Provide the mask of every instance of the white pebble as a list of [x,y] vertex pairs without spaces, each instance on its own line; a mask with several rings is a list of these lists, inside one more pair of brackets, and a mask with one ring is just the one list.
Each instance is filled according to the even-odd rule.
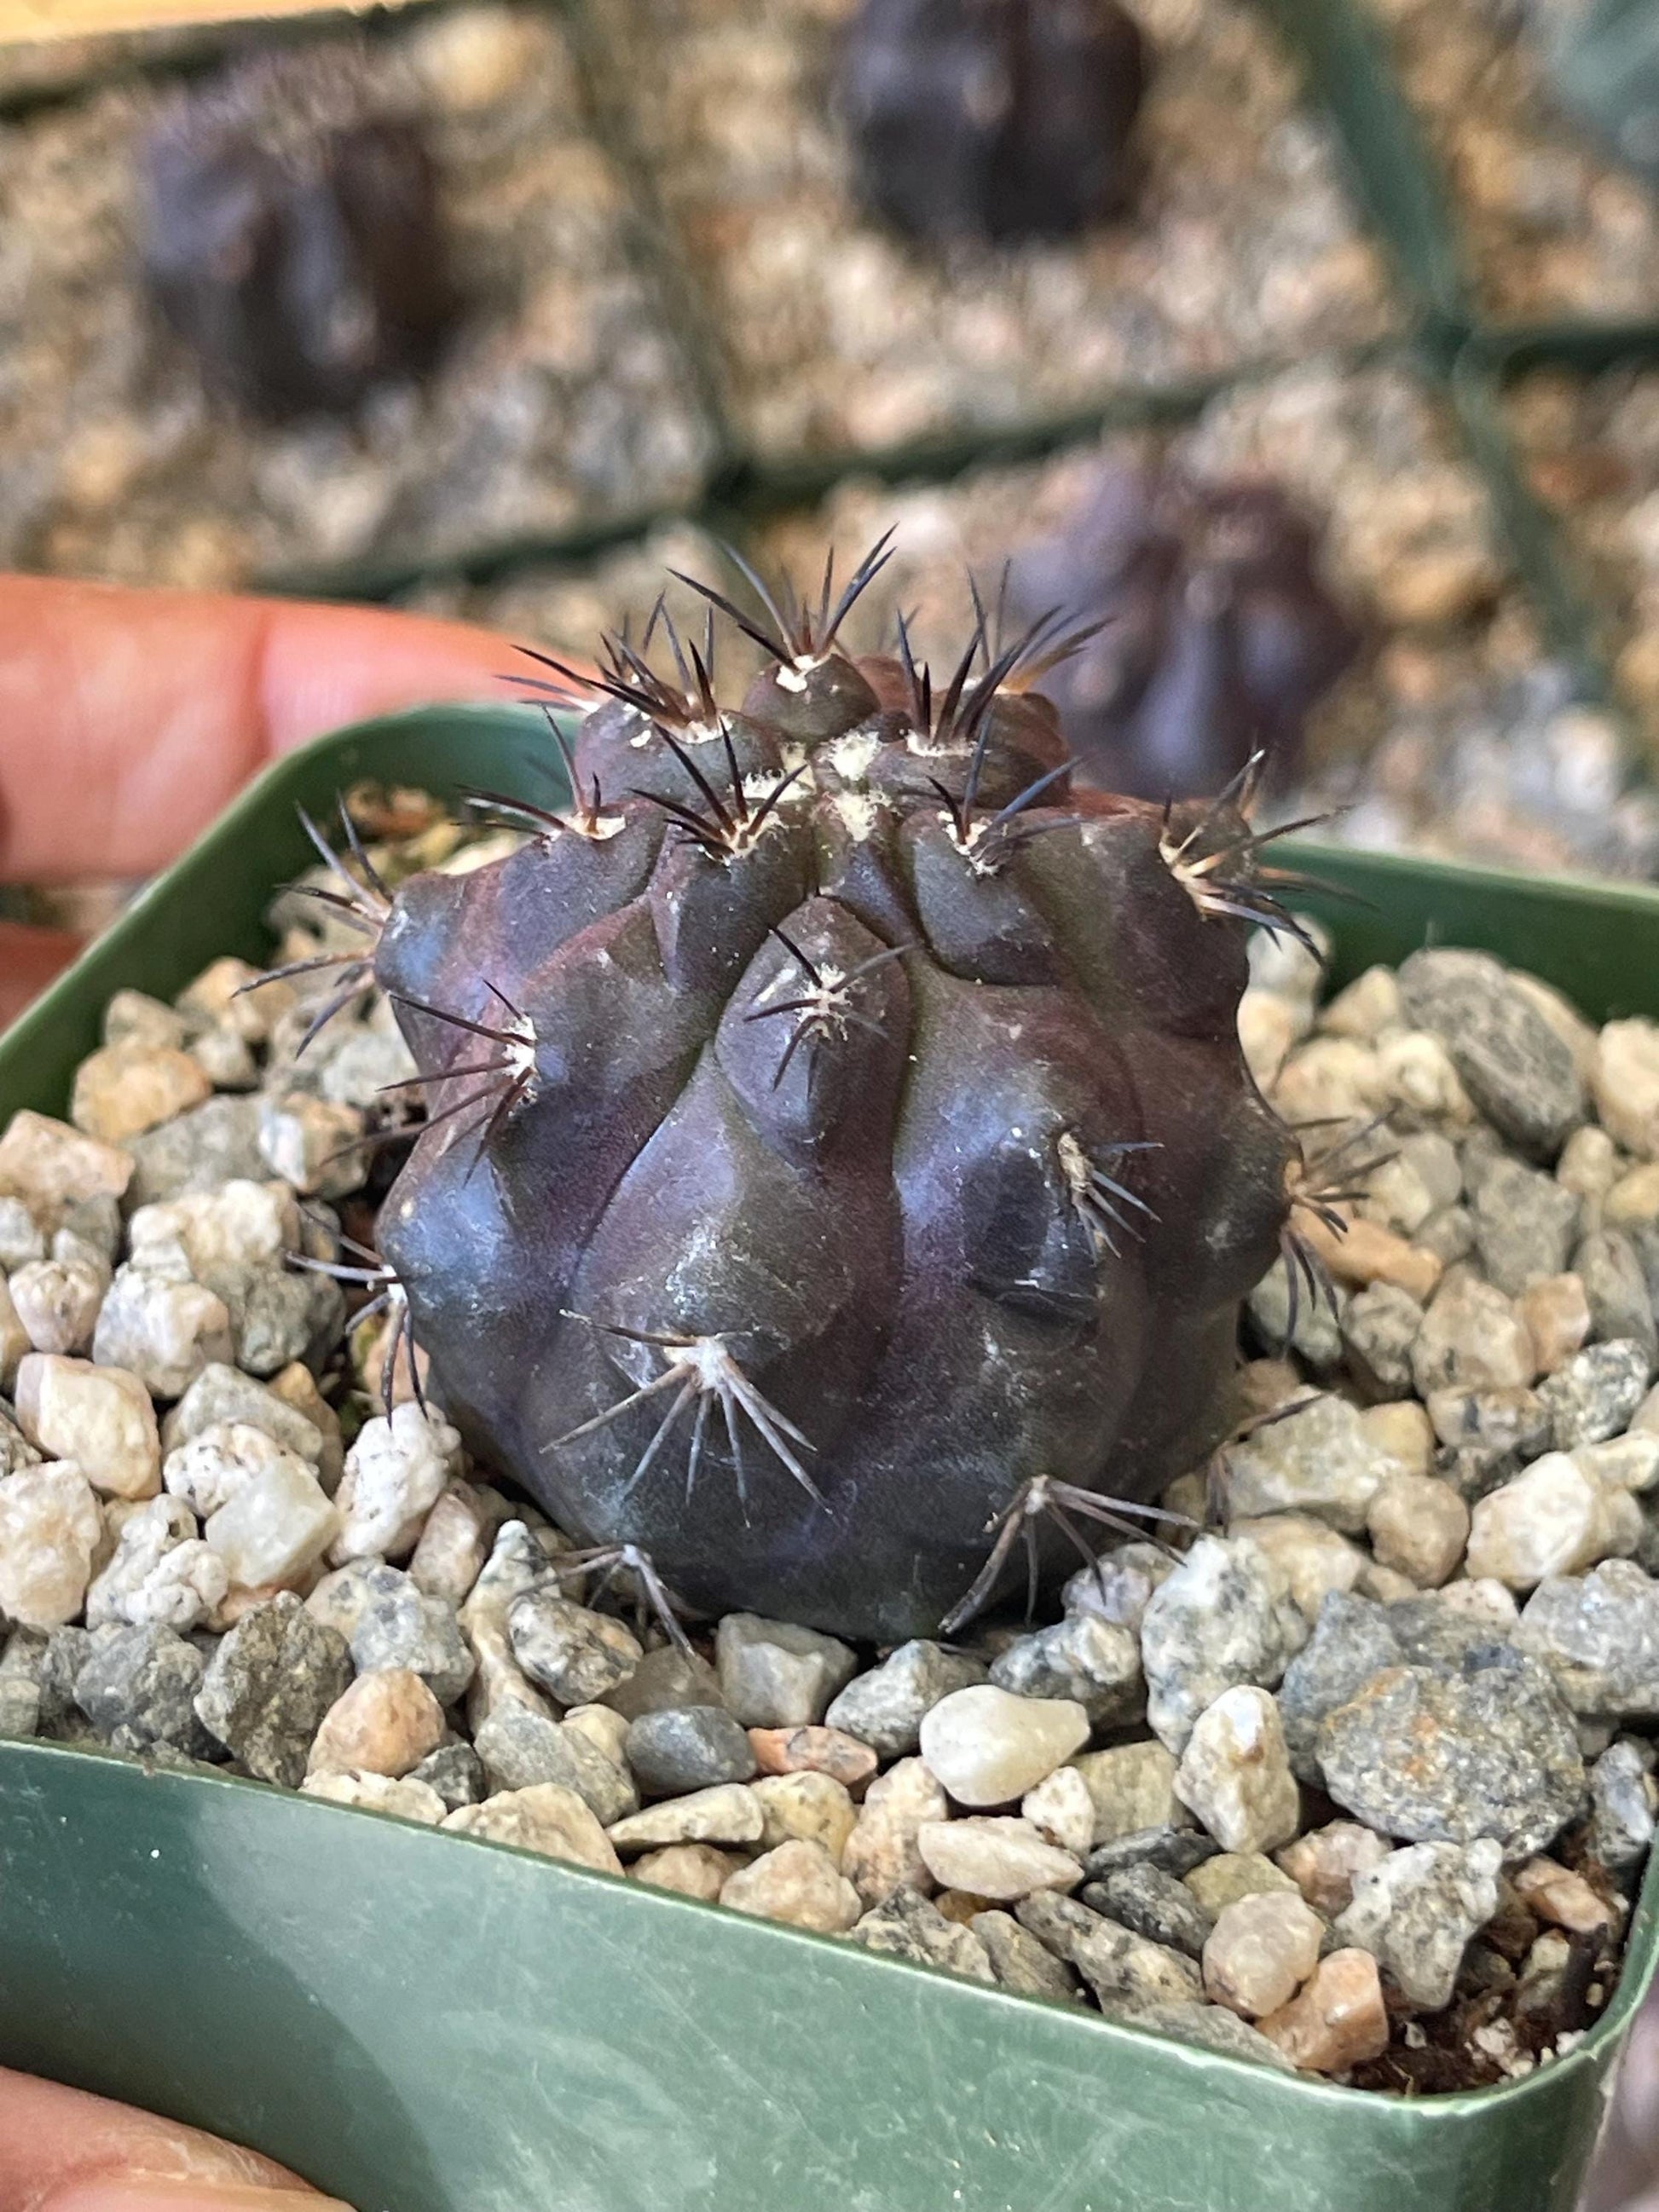
[[1047,1842],[1029,1822],[1020,1818],[993,1816],[925,1823],[918,1830],[917,1848],[924,1866],[942,1887],[958,1889],[999,1902],[1012,1901],[1044,1890],[1070,1891],[1082,1880],[1079,1859]]
[[234,1586],[252,1589],[295,1586],[323,1556],[338,1527],[338,1515],[307,1465],[279,1448],[279,1457],[253,1476],[206,1522],[205,1540],[222,1560]]
[[21,1627],[50,1630],[74,1620],[82,1609],[103,1525],[97,1501],[81,1471],[75,1466],[54,1463],[21,1470],[0,1480],[0,1611]]
[[109,1496],[133,1499],[154,1497],[160,1486],[161,1455],[159,1431],[149,1394],[138,1376],[120,1369],[53,1355],[32,1353],[20,1363],[15,1391],[17,1418],[27,1437],[51,1459],[74,1462],[94,1488]]
[[438,1413],[424,1414],[416,1404],[407,1402],[364,1425],[348,1456],[337,1497],[342,1518],[331,1556],[337,1566],[356,1558],[378,1556],[392,1561],[404,1557],[415,1547],[425,1521],[452,1476],[459,1473],[460,1437]]
[[1063,1764],[1088,1741],[1091,1726],[1084,1707],[1074,1700],[1022,1698],[988,1683],[952,1692],[923,1715],[920,1732],[922,1760],[935,1778],[957,1802],[974,1807],[990,1807],[1017,1801]]
[[1224,1692],[1197,1718],[1174,1784],[1176,1795],[1228,1853],[1267,1852],[1290,1841],[1298,1829],[1300,1802],[1276,1702],[1268,1692],[1255,1686],[1240,1686]]
[[1475,1504],[1467,1553],[1467,1571],[1471,1578],[1490,1577],[1513,1589],[1529,1589],[1548,1577],[1579,1573],[1605,1559],[1633,1553],[1641,1534],[1640,1510],[1632,1496],[1607,1484],[1570,1454],[1553,1451]]

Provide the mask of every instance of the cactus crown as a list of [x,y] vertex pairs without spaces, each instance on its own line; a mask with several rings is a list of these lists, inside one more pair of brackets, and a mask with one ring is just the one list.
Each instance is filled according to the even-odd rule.
[[[416,875],[392,898],[374,957],[420,1068],[429,1115],[381,1212],[379,1238],[446,1407],[480,1449],[591,1546],[636,1547],[694,1607],[746,1607],[884,1641],[929,1632],[1004,1559],[998,1533],[1083,1492],[1135,1511],[1224,1427],[1238,1301],[1271,1261],[1284,1223],[1292,1139],[1254,1091],[1235,1034],[1248,921],[1293,928],[1245,817],[1254,769],[1210,806],[1163,807],[1075,790],[1053,707],[1034,686],[1082,637],[1047,614],[1012,635],[982,600],[960,657],[937,678],[911,652],[856,658],[841,642],[846,616],[888,556],[884,542],[837,592],[832,567],[811,600],[757,586],[756,611],[709,591],[711,627],[695,642],[658,612],[640,647],[613,640],[596,683],[539,653],[524,683],[551,708],[594,696],[565,756],[570,798],[545,806],[480,793],[477,802],[531,832],[514,854],[460,875]],[[731,622],[767,655],[737,708],[719,700],[714,617]]]

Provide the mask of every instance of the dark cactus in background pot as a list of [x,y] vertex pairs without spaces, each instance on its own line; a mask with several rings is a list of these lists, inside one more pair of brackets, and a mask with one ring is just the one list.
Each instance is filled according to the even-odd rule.
[[161,313],[196,355],[210,386],[254,414],[279,418],[311,411],[349,411],[380,381],[425,368],[448,326],[453,307],[434,165],[416,123],[382,110],[369,91],[368,72],[342,66],[340,55],[262,56],[182,96],[155,127],[145,151],[143,246],[147,277]]
[[840,91],[861,193],[874,211],[908,236],[938,246],[957,240],[1000,241],[1068,235],[1126,209],[1136,176],[1130,136],[1143,97],[1148,64],[1143,33],[1116,0],[866,0],[849,33]]
[[842,595],[732,613],[769,657],[735,711],[717,702],[711,653],[667,631],[673,676],[613,643],[601,702],[580,723],[568,810],[511,809],[534,833],[516,854],[464,876],[417,875],[391,902],[362,893],[378,979],[392,995],[422,1072],[430,1120],[382,1210],[380,1231],[444,1403],[486,1455],[592,1544],[642,1547],[665,1583],[698,1611],[743,1607],[885,1642],[936,1628],[985,1571],[1000,1521],[1030,1528],[1045,1575],[1070,1560],[1066,1517],[1099,1516],[1095,1493],[1147,1501],[1225,1429],[1238,1303],[1271,1261],[1285,1223],[1291,1135],[1255,1092],[1237,1041],[1248,921],[1285,921],[1234,791],[1215,805],[1168,810],[1076,790],[1052,705],[1035,687],[1080,641],[1050,616],[1004,644],[982,616],[956,666],[936,680],[910,656],[850,659],[837,634],[878,551]]

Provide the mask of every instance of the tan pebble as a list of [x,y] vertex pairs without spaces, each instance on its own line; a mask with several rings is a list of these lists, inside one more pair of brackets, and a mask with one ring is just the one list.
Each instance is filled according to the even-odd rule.
[[1544,1376],[1556,1372],[1586,1342],[1591,1318],[1583,1279],[1576,1273],[1567,1273],[1534,1282],[1516,1300],[1517,1309],[1532,1337],[1538,1371]]
[[1597,1033],[1564,995],[1537,975],[1518,969],[1510,970],[1510,985],[1536,1010],[1571,1053],[1581,1079],[1589,1080],[1596,1056]]
[[242,960],[228,957],[214,962],[180,994],[175,1003],[179,1012],[209,1026],[228,1025],[248,1044],[267,1042],[275,1024],[297,1005],[297,994],[292,983],[283,980],[259,982],[260,971]]
[[1413,1377],[1419,1395],[1425,1400],[1446,1389],[1486,1390],[1524,1388],[1532,1382],[1537,1370],[1532,1335],[1514,1304],[1493,1286],[1461,1267],[1448,1277],[1430,1307],[1411,1350]]
[[784,1842],[729,1877],[720,1893],[720,1902],[728,1909],[823,1933],[842,1933],[854,1926],[863,1910],[858,1891],[839,1872],[832,1857],[820,1843],[798,1839]]
[[88,1260],[55,1261],[33,1262],[15,1272],[9,1285],[14,1311],[22,1323],[34,1350],[49,1353],[76,1355],[87,1352],[110,1279],[107,1269]]
[[1225,1850],[1238,1853],[1269,1850],[1290,1840],[1297,1832],[1300,1810],[1299,1791],[1290,1765],[1279,1709],[1270,1692],[1253,1686],[1238,1686],[1224,1691],[1200,1714],[1182,1757],[1175,1791]]
[[929,1770],[959,1803],[975,1808],[995,1807],[1018,1799],[1085,1745],[1092,1729],[1083,1705],[1070,1699],[1018,1696],[991,1683],[971,1685],[951,1692],[925,1712],[920,1725],[921,1753]]
[[1322,1035],[1296,1048],[1285,1062],[1273,1089],[1273,1102],[1285,1119],[1294,1124],[1368,1119],[1384,1107],[1388,1095],[1376,1054],[1370,1046],[1351,1038]]
[[1389,1604],[1421,1595],[1419,1586],[1411,1578],[1395,1569],[1370,1559],[1355,1584],[1356,1594],[1381,1604]]
[[1539,1918],[1575,1934],[1590,1935],[1617,1925],[1620,1914],[1580,1875],[1547,1857],[1538,1857],[1520,1867],[1510,1877],[1514,1891]]
[[328,1801],[377,1811],[431,1826],[441,1825],[447,1809],[442,1797],[427,1784],[410,1778],[395,1778],[374,1772],[331,1772],[309,1774],[301,1784],[301,1793]]
[[580,1796],[561,1784],[542,1784],[514,1792],[498,1793],[478,1804],[462,1807],[447,1815],[441,1825],[447,1830],[465,1833],[613,1875],[622,1874],[621,1863],[593,1814]]
[[1571,1133],[1564,1146],[1556,1167],[1556,1180],[1564,1187],[1589,1200],[1603,1200],[1617,1182],[1626,1164],[1609,1135],[1595,1123],[1588,1123]]
[[78,1467],[52,1463],[23,1469],[0,1480],[0,1611],[18,1626],[47,1631],[66,1625],[80,1615],[105,1534],[97,1500]]
[[1276,1864],[1295,1881],[1310,1906],[1328,1923],[1352,1903],[1354,1880],[1389,1856],[1390,1844],[1375,1832],[1355,1822],[1338,1820],[1294,1841],[1275,1853]]
[[1426,1031],[1404,1030],[1379,1039],[1375,1051],[1385,1097],[1382,1105],[1395,1105],[1419,1118],[1449,1129],[1466,1127],[1476,1121],[1475,1112],[1445,1046],[1438,1037]]
[[1407,1473],[1426,1475],[1433,1464],[1435,1440],[1432,1425],[1423,1407],[1415,1401],[1394,1401],[1374,1405],[1361,1411],[1360,1423],[1369,1442],[1400,1463]]
[[669,1845],[645,1854],[629,1869],[631,1880],[710,1903],[717,1902],[725,1882],[748,1863],[742,1855],[704,1844]]
[[829,1775],[809,1771],[797,1773],[758,1778],[750,1785],[763,1806],[763,1824],[760,1842],[769,1850],[789,1840],[810,1840],[821,1844],[839,1869],[847,1842],[857,1821],[858,1810],[845,1786]]
[[1451,1485],[1435,1477],[1403,1473],[1386,1477],[1368,1507],[1367,1523],[1377,1562],[1398,1571],[1422,1588],[1437,1587],[1450,1577],[1462,1557],[1470,1527],[1469,1508]]
[[1082,1866],[1076,1857],[1048,1844],[1028,1821],[1014,1817],[984,1816],[923,1823],[917,1833],[917,1850],[929,1873],[941,1887],[967,1891],[987,1901],[1011,1902],[1043,1890],[1070,1891],[1082,1880]]
[[871,1784],[843,1853],[842,1868],[868,1907],[882,1903],[901,1887],[930,1893],[935,1885],[916,1848],[917,1833],[925,1823],[945,1820],[949,1809],[945,1792],[920,1758],[902,1759]]
[[1242,1419],[1272,1412],[1301,1395],[1305,1387],[1303,1379],[1289,1363],[1282,1359],[1265,1358],[1248,1362],[1238,1370],[1235,1378],[1237,1411]]
[[938,1891],[931,1900],[934,1908],[945,1918],[960,1926],[971,1927],[975,1919],[992,1908],[995,1901],[958,1888]]
[[0,1391],[10,1390],[19,1364],[33,1348],[31,1334],[15,1309],[4,1278],[0,1276]]
[[750,1728],[746,1731],[761,1775],[782,1775],[808,1771],[824,1772],[855,1795],[860,1794],[877,1771],[879,1760],[874,1749],[839,1729],[818,1724],[774,1729]]
[[1605,1024],[1597,1038],[1590,1082],[1600,1120],[1611,1136],[1626,1151],[1649,1161],[1659,1157],[1659,1025],[1641,1017]]
[[1091,1848],[1094,1841],[1095,1802],[1085,1778],[1074,1765],[1058,1769],[1025,1795],[1020,1804],[1020,1814],[1048,1844],[1080,1859]]
[[711,1786],[678,1798],[665,1800],[612,1824],[607,1833],[617,1850],[641,1850],[675,1843],[710,1843],[719,1845],[759,1844],[765,1821],[760,1801],[748,1784],[729,1784]]
[[274,1462],[258,1470],[205,1521],[203,1537],[223,1562],[234,1587],[311,1588],[319,1574],[324,1555],[338,1527],[338,1515],[307,1464],[279,1447]]
[[1292,1892],[1297,1887],[1290,1876],[1262,1853],[1223,1853],[1194,1867],[1182,1880],[1201,1905],[1215,1917],[1237,1899],[1255,1894]]
[[1346,1593],[1353,1589],[1365,1565],[1365,1554],[1345,1536],[1309,1515],[1285,1512],[1231,1522],[1228,1531],[1230,1538],[1249,1537],[1274,1564],[1283,1576],[1295,1603],[1310,1624],[1316,1620],[1325,1596],[1334,1590]]
[[53,1218],[80,1200],[123,1196],[136,1167],[132,1154],[29,1109],[21,1109],[13,1115],[0,1139],[0,1194],[16,1194]]
[[1378,964],[1366,969],[1326,1005],[1318,1017],[1318,1027],[1326,1033],[1369,1042],[1401,1020],[1401,1000],[1397,978],[1391,969]]
[[1444,1266],[1437,1255],[1376,1223],[1359,1218],[1350,1221],[1346,1234],[1340,1236],[1316,1217],[1310,1216],[1297,1224],[1302,1234],[1336,1279],[1362,1286],[1378,1281],[1395,1285],[1421,1304],[1428,1302],[1440,1280]]
[[338,1485],[343,1464],[343,1441],[339,1415],[323,1396],[310,1369],[301,1361],[295,1361],[271,1377],[266,1386],[271,1393],[313,1424],[322,1438],[322,1449],[319,1463],[319,1479],[331,1497]]
[[1085,1780],[1094,1805],[1093,1843],[1096,1846],[1148,1828],[1191,1826],[1191,1816],[1174,1792],[1178,1761],[1161,1742],[1147,1741],[1080,1754],[1072,1764]]
[[1300,2070],[1338,2075],[1381,2055],[1388,2049],[1390,2031],[1376,1961],[1370,1953],[1352,1948],[1333,1952],[1322,1960],[1304,1989],[1281,2009],[1258,2021],[1258,2027]]
[[328,1711],[313,1743],[307,1763],[308,1773],[369,1771],[395,1778],[404,1775],[440,1745],[444,1733],[444,1712],[422,1678],[406,1668],[384,1668],[358,1677]]
[[213,1085],[199,1064],[185,1051],[125,1042],[100,1048],[80,1064],[74,1083],[70,1116],[78,1129],[104,1143],[115,1146],[186,1112],[211,1096]]
[[453,1479],[431,1508],[408,1565],[410,1577],[422,1589],[459,1606],[468,1596],[489,1553],[494,1523],[474,1486]]
[[1305,1006],[1267,991],[1246,990],[1238,1006],[1237,1027],[1240,1046],[1253,1079],[1265,1091],[1272,1088],[1282,1070],[1290,1050],[1306,1032],[1310,1018]]
[[608,1707],[595,1704],[586,1704],[570,1707],[564,1715],[563,1726],[584,1736],[618,1768],[626,1770],[625,1748],[629,1723],[624,1717]]
[[52,1459],[73,1461],[94,1488],[106,1495],[130,1499],[146,1499],[160,1491],[161,1461],[159,1429],[150,1395],[138,1377],[121,1369],[51,1354],[32,1353],[20,1362],[15,1384],[16,1415],[26,1436]]
[[1577,1465],[1593,1474],[1605,1485],[1635,1493],[1646,1492],[1659,1481],[1659,1438],[1650,1431],[1632,1430],[1624,1435],[1576,1448],[1571,1455]]
[[1565,1453],[1553,1451],[1475,1504],[1467,1553],[1467,1571],[1471,1578],[1490,1577],[1515,1590],[1532,1589],[1549,1576],[1575,1575],[1609,1557],[1630,1555],[1642,1533],[1640,1509],[1626,1492],[1612,1488]]
[[1203,1948],[1202,1964],[1205,1992],[1210,2000],[1248,2018],[1257,2018],[1281,2008],[1316,1969],[1326,1925],[1295,1889],[1249,1895],[1224,1906]]
[[1617,1181],[1603,1202],[1603,1224],[1609,1228],[1643,1227],[1659,1218],[1659,1164],[1645,1164],[1631,1170]]

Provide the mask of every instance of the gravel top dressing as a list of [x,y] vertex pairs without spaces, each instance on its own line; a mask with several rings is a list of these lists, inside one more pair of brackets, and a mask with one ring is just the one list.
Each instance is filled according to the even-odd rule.
[[[298,1054],[322,991],[312,975],[237,994],[252,971],[223,960],[169,1005],[118,993],[63,1122],[21,1111],[0,1138],[0,1730],[221,1770],[543,1852],[1261,2061],[1383,2090],[1445,2091],[1516,2078],[1571,2046],[1607,2004],[1659,1799],[1650,1729],[1659,1715],[1659,1424],[1654,1291],[1659,1285],[1659,1027],[1635,1019],[1591,1028],[1552,989],[1485,955],[1441,948],[1365,974],[1323,1006],[1319,966],[1299,945],[1260,936],[1239,1022],[1253,1072],[1306,1144],[1293,1243],[1249,1303],[1232,1441],[1165,1492],[1170,1540],[1084,1546],[1059,1619],[992,1613],[884,1653],[745,1613],[669,1632],[632,1571],[572,1565],[572,1540],[477,1465],[417,1381],[424,1365],[372,1248],[385,1156],[357,1140],[397,1122],[412,1064],[380,996],[364,990]],[[448,825],[420,794],[359,791],[351,809],[383,877],[471,869],[514,841]],[[348,939],[329,906],[283,893],[272,912],[283,959],[306,959]]]

